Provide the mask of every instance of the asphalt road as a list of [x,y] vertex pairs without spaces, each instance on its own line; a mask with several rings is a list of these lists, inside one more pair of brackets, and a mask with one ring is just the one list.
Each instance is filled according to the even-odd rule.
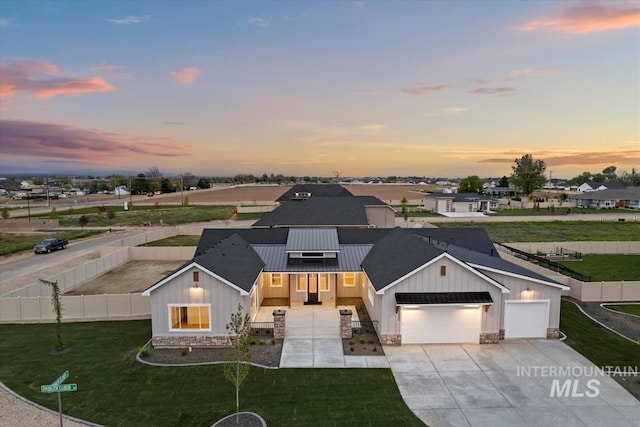
[[104,246],[120,239],[142,233],[144,233],[144,230],[123,230],[102,236],[76,241],[72,241],[67,247],[67,249],[55,251],[49,254],[36,255],[32,252],[11,257],[0,263],[0,284],[13,278],[33,273],[40,270],[66,262],[78,257],[84,256],[96,251],[100,246]]

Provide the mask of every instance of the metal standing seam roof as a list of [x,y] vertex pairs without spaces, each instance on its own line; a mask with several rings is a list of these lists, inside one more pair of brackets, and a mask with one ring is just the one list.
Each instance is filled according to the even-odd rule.
[[252,246],[255,251],[261,258],[265,265],[263,269],[264,272],[347,272],[362,271],[361,264],[364,259],[371,249],[373,245],[367,244],[361,245],[340,245],[340,252],[337,259],[315,260],[295,260],[295,263],[289,260],[285,245],[254,245]]
[[337,232],[335,228],[319,229],[294,229],[289,230],[286,248],[286,252],[338,252],[340,246]]
[[401,305],[413,304],[420,305],[430,305],[434,304],[443,305],[474,304],[491,305],[493,301],[489,292],[438,292],[434,293],[395,293],[396,304]]

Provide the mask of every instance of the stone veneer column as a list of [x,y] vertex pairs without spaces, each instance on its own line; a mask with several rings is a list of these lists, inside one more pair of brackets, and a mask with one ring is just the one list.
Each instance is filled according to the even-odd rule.
[[556,339],[560,338],[560,333],[559,328],[547,328],[547,339]]
[[286,310],[277,309],[273,311],[274,324],[273,339],[285,339],[285,318]]
[[347,309],[343,309],[339,311],[340,317],[340,339],[348,339],[352,338],[352,311]]

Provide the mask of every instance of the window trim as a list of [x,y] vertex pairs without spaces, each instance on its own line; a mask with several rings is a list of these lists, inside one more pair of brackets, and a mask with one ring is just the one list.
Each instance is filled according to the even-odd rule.
[[197,283],[198,281],[199,283],[199,271],[197,270],[195,270],[191,273],[193,273],[193,281]]
[[[212,331],[212,304],[208,303],[171,303],[167,304],[168,312],[168,327],[170,332],[193,332]],[[173,328],[172,323],[172,307],[207,307],[209,314],[208,318],[209,322],[209,327],[207,328],[187,329]]]
[[440,276],[443,277],[447,275],[447,270],[446,265],[441,265],[440,268]]
[[[305,274],[299,274],[296,279],[296,292],[302,293],[306,293],[308,288],[308,284],[307,275]],[[301,279],[304,279],[303,284],[304,284],[304,288],[300,290]]]
[[[343,287],[348,288],[352,288],[356,287],[356,273],[343,273]],[[349,276],[353,277],[353,281],[352,283],[348,283],[347,281],[347,277]]]
[[[330,275],[321,273],[319,274],[318,275],[318,288],[319,292],[330,292],[331,288],[330,283],[329,276]],[[321,277],[325,278],[326,289],[324,289],[323,290]]]
[[[283,286],[283,274],[281,273],[271,273],[270,287],[273,288],[282,288]],[[279,278],[276,285],[276,281],[274,281],[275,278]]]

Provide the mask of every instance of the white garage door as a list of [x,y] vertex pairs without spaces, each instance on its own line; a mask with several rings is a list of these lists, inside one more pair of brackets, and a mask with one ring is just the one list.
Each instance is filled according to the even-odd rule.
[[430,343],[478,343],[481,326],[481,306],[472,307],[456,306],[427,306],[416,308],[402,308],[402,344]]
[[549,318],[549,300],[533,300],[531,301],[505,301],[504,322],[505,338],[546,338]]

